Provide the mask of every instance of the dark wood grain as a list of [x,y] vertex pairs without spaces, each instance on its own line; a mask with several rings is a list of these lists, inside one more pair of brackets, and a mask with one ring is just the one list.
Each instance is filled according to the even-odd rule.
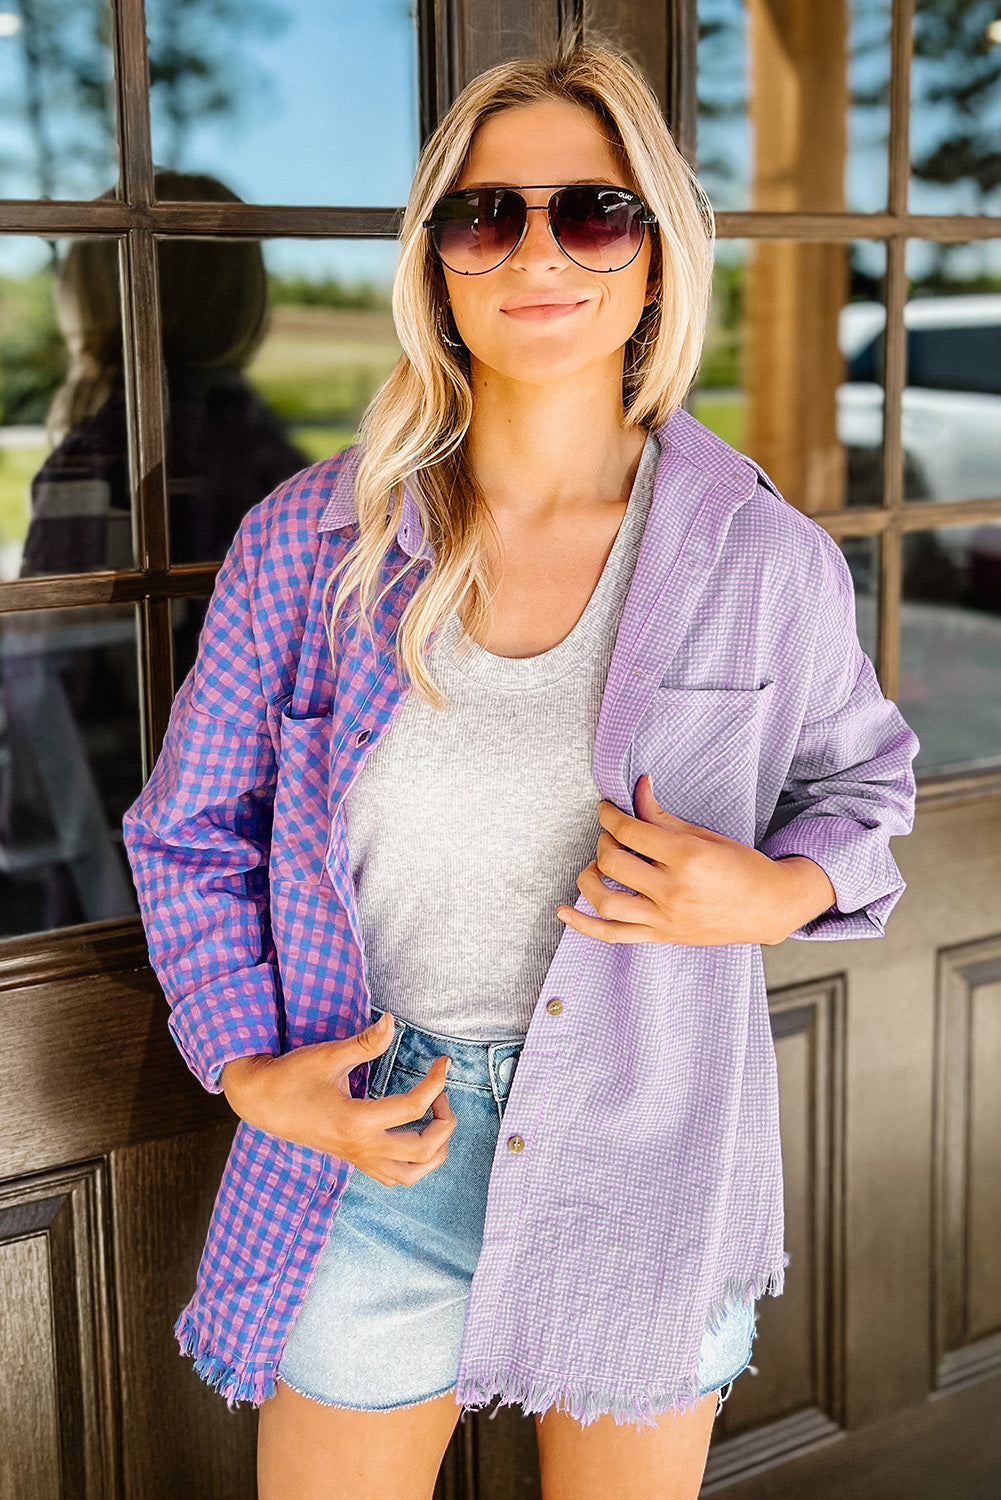
[[177,1500],[177,1496],[197,1495],[199,1500],[249,1500],[255,1493],[257,1411],[244,1404],[230,1411],[220,1393],[195,1374],[191,1359],[181,1354],[173,1332],[174,1321],[194,1291],[196,1272],[218,1184],[233,1135],[232,1126],[224,1125],[162,1141],[151,1141],[116,1151],[111,1164],[123,1426],[124,1494],[144,1500]]

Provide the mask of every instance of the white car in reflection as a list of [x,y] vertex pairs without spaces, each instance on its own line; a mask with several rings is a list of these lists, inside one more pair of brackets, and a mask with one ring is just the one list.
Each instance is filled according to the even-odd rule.
[[[907,304],[904,318],[908,336],[907,384],[903,394],[902,435],[908,478],[904,494],[910,499],[960,500],[1001,495],[1001,294],[919,298]],[[841,310],[838,341],[847,366],[847,382],[838,392],[838,435],[846,447],[878,453],[882,440],[882,372],[885,307],[878,302],[850,303]]]
[[[902,403],[902,435],[905,500],[957,501],[1001,496],[1001,294],[968,294],[917,298],[906,304],[907,374]],[[846,379],[837,392],[837,432],[848,456],[850,505],[880,504],[885,308],[880,302],[847,303],[839,320],[839,346],[846,363]],[[911,597],[954,598],[972,588],[974,606],[1001,614],[1001,523],[937,527],[934,533],[904,534],[905,580],[909,564],[919,564],[920,574],[904,592]]]

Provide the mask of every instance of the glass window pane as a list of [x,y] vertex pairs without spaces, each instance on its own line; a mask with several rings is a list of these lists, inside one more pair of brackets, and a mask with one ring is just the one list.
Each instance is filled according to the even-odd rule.
[[873,343],[885,319],[884,286],[885,250],[881,241],[832,242],[717,240],[713,298],[702,361],[692,394],[691,412],[728,442],[760,463],[788,501],[809,514],[845,506],[880,503],[882,490],[883,404],[882,370],[874,364]]
[[48,241],[5,235],[0,238],[0,579],[133,567],[134,555],[123,367],[118,237],[86,236]]
[[891,0],[852,0],[848,3],[818,4],[811,0],[779,7],[752,0],[698,0],[697,171],[717,210],[878,212],[887,207]]
[[855,593],[857,630],[862,648],[878,668],[878,610],[880,539],[875,536],[862,535],[840,537],[839,544],[851,571]]
[[[216,176],[243,200],[261,203],[397,206],[406,202],[419,151],[416,26],[414,0],[322,0],[215,0],[195,6],[188,0],[146,0],[153,160],[158,168]],[[158,197],[172,196],[161,186]]]
[[135,605],[24,611],[0,615],[0,938],[137,914],[138,908],[123,843],[121,819],[142,786],[139,723]]
[[917,0],[913,29],[913,61],[911,82],[910,141],[911,169],[908,206],[911,213],[944,214],[996,214],[1001,212],[1001,180],[998,173],[998,140],[1001,129],[1001,13],[996,0],[963,0],[946,4],[939,0]]
[[1001,764],[1001,521],[914,531],[903,536],[900,709],[922,742],[914,767],[920,772],[975,769]]
[[221,561],[245,512],[288,477],[352,442],[363,410],[402,354],[391,313],[391,292],[399,241],[313,240],[163,239],[159,241],[161,309],[164,332],[165,410],[168,414],[167,470],[171,563]]
[[173,677],[173,690],[175,696],[196,659],[199,636],[207,611],[210,595],[171,599],[170,604],[170,613],[172,636]]
[[117,197],[118,161],[110,6],[107,0],[34,0],[29,4],[8,4],[0,9],[0,197],[22,199],[88,199],[99,196]]
[[905,313],[907,332],[907,371],[902,414],[902,437],[905,453],[904,499],[956,500],[1001,497],[1001,240],[953,243],[910,241],[907,247],[909,298]]

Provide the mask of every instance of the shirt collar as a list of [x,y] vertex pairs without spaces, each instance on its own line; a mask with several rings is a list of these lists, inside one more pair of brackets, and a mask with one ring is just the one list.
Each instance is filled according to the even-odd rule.
[[[347,526],[355,522],[356,514],[354,494],[357,469],[360,455],[360,446],[354,443],[346,450],[332,482],[332,494],[319,518],[318,531],[325,532]],[[424,556],[433,561],[436,554],[429,540],[425,544],[417,504],[409,484],[405,479],[402,513],[396,536],[401,549],[410,557]]]
[[[728,447],[706,429],[682,407],[678,407],[665,422],[653,428],[663,451],[669,443],[679,443],[688,456],[698,458],[710,473],[722,478],[725,471],[733,472],[736,458],[738,474],[743,468],[745,481],[759,476],[774,490],[771,481],[754,461]],[[318,520],[318,531],[325,532],[351,525],[356,519],[354,493],[360,446],[357,442],[346,449],[332,481],[332,494]],[[396,536],[399,547],[411,558],[422,556],[434,561],[435,553],[432,544],[424,538],[416,501],[409,485],[405,479],[402,513]],[[662,450],[661,465],[666,460]]]

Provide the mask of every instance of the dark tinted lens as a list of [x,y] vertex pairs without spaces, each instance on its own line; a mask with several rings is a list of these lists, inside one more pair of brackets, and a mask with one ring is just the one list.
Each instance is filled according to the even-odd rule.
[[502,189],[488,188],[446,195],[439,200],[433,211],[432,237],[443,262],[451,269],[464,274],[474,274],[495,268],[515,246],[524,222],[524,202],[518,194]]
[[572,259],[586,268],[599,271],[623,269],[637,255],[643,236],[642,203],[634,196],[623,197],[620,191],[611,187],[578,186],[560,190],[554,208],[554,232],[561,246]]

